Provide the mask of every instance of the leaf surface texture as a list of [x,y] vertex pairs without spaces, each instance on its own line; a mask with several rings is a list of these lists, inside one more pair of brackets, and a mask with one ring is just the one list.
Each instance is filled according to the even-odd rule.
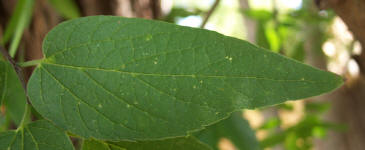
[[15,71],[10,63],[0,60],[0,104],[5,106],[6,108],[6,112],[14,122],[14,123],[18,125],[21,121],[25,109],[26,101],[26,96],[24,90],[20,81]]
[[41,121],[36,121],[25,126],[23,129],[3,132],[0,133],[0,150],[74,150],[73,146],[70,140],[67,136],[64,131],[58,128],[53,125],[48,121],[44,120],[39,120]]
[[104,140],[153,140],[187,135],[228,117],[232,111],[248,108],[253,108],[281,103],[288,100],[300,99],[317,95],[330,91],[342,84],[342,79],[338,76],[328,72],[322,71],[255,46],[245,41],[225,36],[215,32],[206,30],[179,26],[163,22],[140,19],[105,16],[94,16],[67,21],[59,25],[49,32],[43,43],[44,60],[33,73],[28,85],[29,95],[33,105],[39,113],[61,127],[85,138],[91,137]]
[[255,135],[255,131],[251,128],[247,120],[244,119],[242,111],[237,111],[239,112],[235,112],[228,118],[219,122],[218,123],[208,127],[205,129],[199,132],[194,134],[200,140],[214,148],[214,150],[219,150],[218,146],[222,139],[226,139],[230,141],[238,150],[258,150],[260,149],[259,144],[257,140]]
[[212,150],[211,148],[197,139],[193,137],[179,137],[181,138],[177,138],[162,140],[151,141],[129,142],[125,141],[119,142],[105,142],[94,140],[86,140],[84,141],[82,150]]

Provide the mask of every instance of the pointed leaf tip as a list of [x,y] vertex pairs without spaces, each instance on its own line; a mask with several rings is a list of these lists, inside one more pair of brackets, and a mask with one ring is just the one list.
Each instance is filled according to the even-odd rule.
[[83,137],[87,138],[92,137],[105,140],[154,140],[187,135],[188,132],[197,131],[227,117],[233,111],[246,108],[252,108],[276,104],[289,100],[300,99],[317,95],[330,91],[338,87],[342,82],[341,78],[331,73],[319,70],[255,46],[247,42],[206,30],[180,26],[162,22],[142,19],[105,16],[92,16],[73,20],[62,23],[49,32],[44,41],[43,48],[45,59],[35,70],[27,86],[32,104],[39,113],[59,126]]

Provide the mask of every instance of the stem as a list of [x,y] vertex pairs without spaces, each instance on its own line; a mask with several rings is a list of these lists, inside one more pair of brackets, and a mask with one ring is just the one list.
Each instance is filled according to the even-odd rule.
[[0,51],[5,59],[9,61],[12,66],[15,70],[18,76],[19,80],[20,80],[24,90],[25,90],[26,95],[27,95],[26,84],[25,79],[24,77],[22,68],[20,68],[5,49],[4,47],[0,45]]
[[26,62],[19,63],[17,64],[21,67],[26,67],[35,66],[42,62],[44,60],[42,59],[37,59],[35,60],[28,61]]
[[80,139],[84,139],[78,135],[74,134],[70,132],[66,132],[66,133],[68,136]]
[[212,6],[208,12],[207,13],[200,27],[200,28],[204,28],[209,19],[213,13],[216,9],[218,5],[220,2],[220,0],[215,0],[214,4]]
[[12,58],[14,58],[18,49],[19,44],[21,39],[20,36],[21,38],[22,33],[21,31],[17,31],[15,34],[15,36],[12,41],[10,45],[10,48],[9,53]]
[[24,127],[29,121],[30,111],[31,113],[30,105],[28,104],[26,104],[25,109],[21,122],[18,127],[17,130],[18,131],[23,129]]
[[27,124],[29,120],[28,119],[30,115],[30,104],[27,91],[25,79],[23,75],[23,71],[21,67],[19,67],[9,54],[5,49],[4,47],[0,45],[0,51],[6,59],[10,62],[12,66],[15,70],[20,80],[24,90],[27,98],[27,102],[25,108],[24,114],[23,115],[22,120],[18,128],[17,127],[17,131],[20,130],[22,130],[26,124]]

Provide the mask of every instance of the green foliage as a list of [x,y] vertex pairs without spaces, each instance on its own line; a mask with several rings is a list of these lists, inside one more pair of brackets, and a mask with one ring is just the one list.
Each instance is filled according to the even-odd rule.
[[278,26],[277,22],[274,19],[275,17],[273,13],[269,11],[265,10],[248,10],[244,11],[245,16],[255,20],[257,24],[256,29],[256,41],[257,45],[258,45],[265,48],[270,49],[275,52],[279,52],[282,44],[280,40],[280,36],[277,30]]
[[15,71],[12,67],[10,63],[4,61],[0,61],[0,103],[6,107],[6,113],[17,125],[21,122],[23,114],[25,109],[26,101],[26,97],[24,91],[24,90],[18,77]]
[[148,141],[130,142],[126,141],[116,142],[105,142],[94,140],[85,140],[83,146],[82,150],[136,150],[172,150],[170,149],[177,150],[211,150],[211,148],[205,144],[193,137],[183,137],[179,138],[169,139],[164,140]]
[[[342,84],[342,79],[337,75],[316,69],[262,48],[257,47],[247,42],[206,30],[179,26],[157,21],[106,16],[96,16],[71,20],[56,26],[46,37],[43,44],[44,59],[19,64],[25,66],[38,64],[28,84],[28,91],[31,103],[35,110],[31,110],[31,106],[26,104],[26,95],[14,70],[8,62],[0,61],[0,101],[6,108],[6,117],[0,115],[0,125],[11,119],[19,126],[16,130],[0,132],[0,150],[36,149],[41,150],[55,149],[70,150],[74,149],[66,131],[83,141],[83,150],[109,150],[113,149],[144,150],[186,149],[206,150],[217,149],[217,143],[222,138],[227,138],[239,149],[260,149],[254,134],[247,121],[242,118],[241,109],[250,109],[277,104],[290,100],[294,100],[318,95],[331,91]],[[286,22],[276,22],[272,20],[274,14],[267,11],[249,11],[244,14],[258,20],[258,45],[279,52],[283,46],[283,41],[291,31],[287,29],[294,26],[289,16]],[[284,142],[286,148],[297,148],[294,142],[312,137],[323,137],[331,124],[322,122],[315,116],[308,116],[296,126],[262,141],[261,146],[265,147]],[[23,32],[30,21],[34,0],[19,0],[5,32],[2,44],[7,43],[11,37],[10,54],[14,56]],[[66,19],[78,18],[80,14],[73,0],[49,0],[50,4]],[[176,17],[182,17],[202,13],[198,10],[190,12],[176,7],[165,20],[173,22]],[[280,120],[273,119],[259,129],[270,130],[280,125]],[[35,118],[42,119],[28,124],[30,111]],[[301,59],[301,52],[293,52],[293,58]],[[324,108],[316,105],[307,108],[319,109]],[[304,142],[304,148],[311,147]]]
[[0,117],[0,132],[3,131],[7,130],[8,122],[6,117],[4,113],[3,115],[1,112]]
[[331,22],[334,16],[333,12],[329,11],[322,11],[321,15],[317,11],[313,11],[313,6],[312,1],[303,1],[303,6],[297,10],[293,10],[283,13],[278,12],[274,13],[274,11],[280,11],[278,10],[274,10],[270,11],[266,10],[254,10],[256,9],[247,10],[243,12],[245,16],[255,20],[257,24],[256,29],[256,44],[262,47],[270,49],[275,52],[281,51],[287,56],[303,62],[306,54],[304,51],[304,43],[311,39],[312,51],[317,51],[318,54],[320,54],[322,44],[326,39],[327,34],[325,33],[329,23]]
[[55,10],[59,12],[64,18],[68,19],[72,19],[80,17],[80,13],[78,8],[74,0],[48,0],[52,6],[53,8],[54,6]]
[[87,140],[83,141],[83,143],[82,150],[125,150],[127,149],[117,146],[102,142],[103,141],[91,140]]
[[252,19],[258,20],[258,21],[262,22],[266,22],[272,19],[273,17],[273,13],[269,11],[265,10],[259,10],[251,9],[249,10],[245,10],[243,13],[248,17]]
[[17,130],[8,131],[0,133],[0,150],[22,150],[26,149],[33,150],[74,150],[74,149],[70,140],[67,136],[64,131],[60,130],[49,122],[44,120],[40,120],[29,124],[24,127]]
[[218,123],[208,127],[204,130],[195,134],[195,136],[199,138],[202,141],[214,148],[212,149],[218,150],[218,145],[219,141],[223,138],[229,139],[234,145],[237,149],[242,150],[257,150],[259,149],[259,145],[255,136],[255,133],[251,128],[247,121],[243,118],[242,113],[241,111],[233,113],[232,114],[229,118],[228,118]]
[[256,30],[256,44],[264,48],[270,49],[270,42],[266,36],[267,34],[266,28],[267,24],[272,18],[273,14],[271,12],[263,10],[248,10],[244,11],[244,13],[246,16],[257,21]]
[[29,22],[31,19],[34,1],[35,0],[18,0],[16,7],[10,20],[7,26],[3,37],[1,42],[3,46],[4,45],[12,38],[12,40],[10,46],[10,51],[9,49],[10,56],[14,57],[15,55],[20,41],[25,28],[28,26]]
[[[274,45],[279,44],[279,51],[287,56],[300,61],[304,61],[306,56],[306,52],[311,53],[311,57],[326,58],[322,56],[322,46],[325,40],[330,36],[328,33],[328,28],[334,16],[333,12],[329,11],[321,11],[320,13],[314,8],[313,1],[303,1],[302,7],[296,10],[289,10],[285,12],[279,12],[279,10],[266,11],[264,10],[250,10],[245,12],[245,15],[256,21],[258,25],[257,24],[256,40],[258,45],[264,47],[270,47],[270,49],[275,50]],[[306,103],[306,108],[305,117],[297,124],[292,126],[288,129],[284,129],[280,126],[282,121],[277,117],[270,118],[257,130],[262,130],[269,131],[269,136],[260,143],[265,148],[275,146],[279,144],[286,149],[295,150],[302,150],[311,149],[313,140],[315,138],[324,138],[328,130],[337,130],[341,127],[338,125],[327,122],[321,119],[321,113],[312,113],[312,111],[317,112],[320,108],[322,113],[327,107],[326,105],[311,103]],[[290,110],[294,108],[287,104],[283,105],[279,105],[272,109],[284,110]],[[269,33],[274,37],[270,39]]]
[[42,115],[64,129],[86,138],[92,137],[105,140],[152,140],[182,136],[201,129],[227,117],[233,111],[245,108],[253,108],[276,104],[289,100],[299,99],[317,95],[333,90],[342,84],[342,79],[334,74],[316,69],[255,46],[243,41],[206,30],[183,27],[161,22],[139,19],[131,19],[107,16],[97,16],[68,21],[54,28],[45,39],[43,47],[45,58],[33,73],[28,85],[29,96],[35,109]]
[[275,129],[280,126],[281,122],[281,120],[277,118],[272,118],[268,119],[265,123],[261,125],[259,129],[262,130],[266,130]]
[[273,127],[277,127],[281,124],[274,124],[272,120],[276,120],[281,121],[276,118],[270,120],[263,126],[275,125],[268,128],[262,127],[258,130],[266,130],[270,132],[269,136],[263,140],[260,143],[263,148],[270,147],[281,144],[287,149],[294,150],[310,150],[312,147],[312,140],[315,138],[322,138],[326,137],[327,130],[335,130],[340,131],[344,129],[343,125],[335,124],[325,121],[320,118],[320,114],[326,111],[329,107],[327,103],[316,103],[310,102],[305,105],[306,112],[304,117],[296,124],[286,129],[280,131]]

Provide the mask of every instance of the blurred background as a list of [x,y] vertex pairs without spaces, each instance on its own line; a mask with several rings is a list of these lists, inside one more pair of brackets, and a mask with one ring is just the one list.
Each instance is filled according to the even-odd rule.
[[[91,15],[113,15],[129,17],[138,17],[159,20],[181,25],[213,30],[223,34],[245,40],[275,52],[322,69],[342,75],[345,80],[345,85],[332,93],[300,101],[294,101],[283,104],[256,110],[244,110],[241,116],[248,120],[250,126],[255,132],[259,145],[263,149],[279,150],[283,149],[294,150],[307,150],[311,149],[326,150],[365,150],[365,86],[364,77],[365,55],[362,51],[365,43],[365,1],[361,0],[0,0],[0,41],[10,52],[19,49],[16,57],[18,61],[24,61],[42,58],[42,41],[47,32],[59,23],[66,20]],[[220,150],[231,150],[240,149],[228,138],[222,137],[217,145]],[[2,107],[0,118],[1,131],[6,128],[3,124],[11,124],[6,117],[5,108]],[[27,70],[28,78],[31,73],[31,68]]]

